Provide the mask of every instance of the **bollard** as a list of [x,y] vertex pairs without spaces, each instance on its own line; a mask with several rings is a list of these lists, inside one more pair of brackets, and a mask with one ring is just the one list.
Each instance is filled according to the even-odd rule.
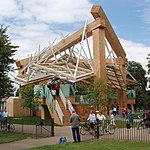
[[54,118],[51,118],[51,136],[54,136]]
[[23,133],[23,118],[21,119],[22,129],[22,135]]
[[59,143],[65,144],[64,143],[68,142],[67,141],[66,137],[62,136],[61,138],[60,136]]
[[36,126],[36,140],[37,138],[37,124]]
[[96,122],[97,126],[97,139],[99,139],[99,119],[96,119],[97,123]]

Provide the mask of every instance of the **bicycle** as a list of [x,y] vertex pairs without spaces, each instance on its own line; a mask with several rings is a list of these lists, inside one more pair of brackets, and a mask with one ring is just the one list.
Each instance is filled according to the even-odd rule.
[[91,128],[89,123],[86,121],[85,120],[84,124],[80,124],[81,128],[80,129],[80,133],[81,135],[85,135],[87,131],[88,132],[92,135],[95,136],[96,136],[96,124],[94,124],[93,128]]
[[143,119],[141,119],[138,115],[138,117],[140,120],[137,125],[137,129],[143,128],[144,129],[148,128],[147,122],[147,118]]
[[1,130],[4,131],[14,132],[15,128],[15,126],[13,124],[13,122],[12,124],[10,119],[7,124],[7,122],[5,122],[5,119],[2,124],[1,122]]
[[114,126],[111,122],[111,120],[106,120],[106,129],[104,126],[103,122],[99,122],[99,134],[100,136],[104,135],[104,131],[105,132],[107,133],[107,132],[111,135],[113,135],[115,132],[115,124]]

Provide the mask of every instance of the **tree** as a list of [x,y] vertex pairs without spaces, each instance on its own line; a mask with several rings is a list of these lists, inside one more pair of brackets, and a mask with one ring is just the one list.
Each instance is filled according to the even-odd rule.
[[109,102],[108,96],[109,98],[111,91],[112,90],[108,89],[107,85],[107,81],[105,79],[101,78],[97,80],[96,80],[92,82],[91,82],[90,86],[87,90],[87,96],[89,100],[89,104],[95,107],[96,107],[97,110],[101,109],[99,108],[106,110],[108,106]]
[[[148,71],[147,72],[150,77],[150,54],[149,53],[147,58],[148,62],[148,65],[147,63]],[[148,78],[149,84],[149,89],[150,87],[150,78],[149,76]]]
[[38,100],[40,97],[40,91],[36,91],[38,92],[34,93],[34,88],[31,86],[30,86],[26,87],[26,88],[21,90],[20,93],[22,94],[23,102],[22,104],[23,108],[27,108],[30,109],[30,121],[31,119],[32,111],[37,110],[40,104],[38,101]]
[[145,71],[140,63],[133,61],[129,61],[127,65],[127,71],[131,73],[134,78],[138,81],[139,85],[140,86],[145,90],[147,86],[147,84],[146,71]]
[[146,95],[146,105],[148,110],[150,107],[150,55],[149,53],[147,58],[148,62],[148,66],[147,64],[148,69],[147,74],[148,72],[148,79],[149,85]]
[[0,28],[0,99],[4,97],[8,97],[12,91],[12,82],[8,75],[9,71],[12,71],[13,69],[12,64],[16,61],[13,58],[14,53],[15,55],[16,49],[17,48],[19,47],[17,46],[15,46],[11,45],[11,39],[10,41],[8,34],[7,36],[6,32],[8,28],[9,27],[3,27],[3,25],[1,25]]
[[139,83],[138,86],[134,87],[134,89],[136,93],[136,103],[135,108],[141,109],[145,109],[146,105],[146,93],[147,81],[146,72],[143,68],[141,64],[134,61],[129,61],[127,65],[127,71],[130,72],[130,73],[138,82]]

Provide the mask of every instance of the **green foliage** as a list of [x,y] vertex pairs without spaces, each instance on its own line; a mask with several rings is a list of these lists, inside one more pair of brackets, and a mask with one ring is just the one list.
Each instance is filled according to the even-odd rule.
[[87,91],[84,85],[78,84],[76,86],[77,92],[76,90],[76,95],[86,95],[87,93]]
[[146,71],[145,71],[140,63],[133,61],[129,61],[127,65],[127,71],[130,72],[131,75],[138,81],[139,85],[140,86],[145,90],[147,86],[147,84]]
[[[147,93],[146,89],[147,85],[147,81],[148,81],[146,76],[146,72],[143,68],[141,64],[133,61],[129,61],[127,67],[127,69],[134,78],[138,81],[139,85],[135,87],[134,88],[134,89],[136,93],[136,103],[135,108],[138,109],[144,109],[148,106],[146,104],[147,102],[146,98]],[[127,87],[131,89],[134,87]]]
[[19,92],[23,95],[22,96],[24,101],[23,100],[22,106],[26,108],[29,108],[30,110],[34,110],[38,109],[39,105],[40,105],[38,101],[39,96],[40,98],[40,93],[38,92],[34,93],[34,88],[31,86],[29,86],[24,89]]
[[1,80],[0,85],[0,98],[5,97],[6,97],[10,96],[10,92],[12,92],[12,86],[11,84],[12,82],[8,76],[8,72],[13,70],[12,64],[16,61],[13,58],[14,53],[16,52],[16,48],[18,48],[18,46],[15,46],[11,45],[11,42],[8,35],[7,36],[6,32],[8,28],[9,27],[3,27],[1,24],[0,29],[0,82]]
[[9,75],[5,74],[4,75],[0,77],[0,98],[7,97],[9,97],[11,94],[13,90],[12,89],[12,82],[8,76]]
[[148,70],[148,74],[150,74],[150,54],[149,53],[147,59],[148,61],[148,65],[147,63]]
[[148,65],[147,63],[148,71],[147,72],[149,76],[148,78],[149,86],[150,89],[150,55],[149,53],[147,58],[148,62]]
[[108,98],[110,93],[110,91],[107,87],[107,83],[105,79],[101,78],[97,80],[94,80],[96,81],[90,83],[90,87],[88,88],[87,89],[87,96],[89,100],[89,104],[92,106],[96,107],[96,108],[98,111],[100,107],[102,108],[106,108],[108,106],[109,102]]

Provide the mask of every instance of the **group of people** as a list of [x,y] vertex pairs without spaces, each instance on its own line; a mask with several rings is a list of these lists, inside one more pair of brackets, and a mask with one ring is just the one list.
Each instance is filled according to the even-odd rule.
[[56,98],[56,96],[59,96],[60,86],[60,84],[59,83],[55,83],[55,81],[50,81],[47,85],[47,86],[49,89],[52,95],[54,101]]
[[95,125],[97,118],[99,122],[99,123],[103,125],[104,125],[104,120],[109,119],[111,124],[115,125],[114,116],[114,115],[112,111],[110,111],[110,114],[107,119],[106,116],[101,112],[97,111],[97,114],[93,113],[95,112],[91,110],[90,114],[89,115],[87,120],[89,121],[90,125],[90,126],[92,129]]
[[[79,130],[79,126],[80,120],[79,115],[74,111],[73,111],[71,116],[70,117],[70,121],[72,128],[72,132],[74,143],[82,141],[81,140]],[[90,124],[90,128],[94,128],[96,121],[97,118],[100,124],[101,123],[103,126],[104,124],[104,120],[106,120],[105,114],[104,116],[102,112],[98,112],[97,114],[93,113],[95,112],[91,110],[91,111],[87,119],[88,120]],[[109,115],[110,123],[114,125],[115,125],[113,112],[110,112],[110,117]]]
[[8,117],[8,113],[6,109],[5,110],[1,111],[3,110],[0,110],[0,119],[1,125],[5,125],[3,124],[7,125]]

